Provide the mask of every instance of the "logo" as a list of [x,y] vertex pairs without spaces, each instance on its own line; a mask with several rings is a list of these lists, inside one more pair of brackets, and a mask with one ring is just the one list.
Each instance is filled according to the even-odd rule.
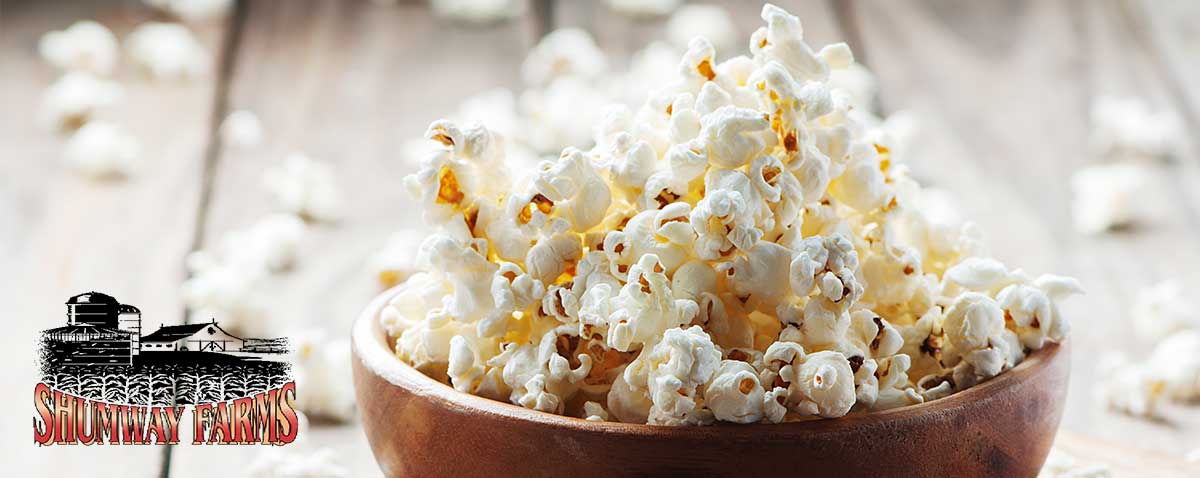
[[204,323],[167,326],[144,332],[141,310],[95,291],[73,296],[67,302],[66,326],[42,331],[40,349],[41,381],[34,387],[34,440],[38,445],[91,444],[178,444],[182,428],[190,429],[192,444],[261,444],[282,445],[294,441],[298,432],[298,417],[294,406],[296,391],[289,364],[281,358],[289,350],[286,338],[241,338],[228,332],[214,319]]

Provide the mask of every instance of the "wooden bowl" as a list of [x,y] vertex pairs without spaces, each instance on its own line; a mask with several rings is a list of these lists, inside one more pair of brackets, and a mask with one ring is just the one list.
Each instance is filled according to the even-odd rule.
[[1067,346],[1051,345],[1030,355],[1022,364],[992,380],[946,398],[923,404],[868,414],[793,423],[696,427],[673,427],[588,421],[545,413],[459,392],[426,376],[394,357],[377,317],[395,290],[377,297],[363,312],[353,327],[353,376],[363,424],[375,457],[385,475],[413,477],[464,476],[574,477],[743,475],[877,477],[881,476],[996,477],[1035,477],[1050,450],[1062,413],[1069,372]]

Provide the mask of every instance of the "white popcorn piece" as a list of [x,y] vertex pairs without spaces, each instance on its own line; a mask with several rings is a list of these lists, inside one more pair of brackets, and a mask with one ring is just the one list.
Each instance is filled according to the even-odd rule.
[[1090,166],[1076,171],[1071,178],[1072,201],[1071,208],[1075,229],[1084,234],[1099,234],[1111,229],[1131,225],[1145,213],[1139,206],[1142,202],[1139,196],[1145,193],[1150,181],[1150,172],[1145,165],[1129,162]]
[[227,14],[231,10],[232,0],[143,0],[146,4],[168,13],[186,21],[203,21],[221,17]]
[[770,123],[757,111],[731,106],[722,107],[702,119],[700,136],[705,142],[710,163],[716,166],[727,168],[738,168],[750,162],[766,147]]
[[619,13],[634,17],[653,17],[666,15],[677,9],[683,0],[607,0],[608,6]]
[[345,339],[327,339],[322,333],[314,331],[306,331],[299,334],[293,334],[290,339],[294,341],[289,359],[293,366],[292,372],[296,382],[297,395],[296,399],[298,409],[311,417],[318,417],[340,421],[352,420],[356,412],[356,405],[350,371],[351,358],[350,343]]
[[62,153],[65,163],[76,171],[91,178],[101,178],[117,176],[127,176],[133,173],[138,162],[140,154],[140,145],[137,139],[116,125],[101,121],[93,121],[84,125],[67,140]]
[[603,73],[608,67],[607,59],[590,35],[585,31],[577,28],[565,28],[553,31],[544,36],[530,52],[521,66],[522,76],[527,85],[538,86],[549,84],[553,79],[566,76],[590,77]]
[[39,52],[43,59],[56,68],[65,71],[77,71],[99,75],[110,75],[114,69],[119,55],[119,46],[116,38],[110,30],[98,22],[83,19],[74,23],[62,31],[52,31],[45,34],[40,38],[38,46]]
[[210,318],[220,317],[222,325],[235,332],[253,336],[265,336],[271,334],[272,324],[267,299],[262,291],[267,271],[250,263],[242,262],[225,262],[205,251],[196,251],[187,256],[187,268],[191,276],[181,285],[181,295],[184,303],[190,310],[193,317]]
[[1013,344],[1005,338],[1005,333],[1013,333],[1005,329],[1004,311],[992,298],[982,294],[971,292],[960,295],[946,312],[944,327],[947,344],[943,357],[946,365],[955,368],[955,383],[962,386],[991,378],[1015,364],[1010,361]]
[[351,476],[350,471],[341,464],[334,450],[327,448],[320,448],[316,450],[295,451],[273,447],[267,447],[255,456],[254,460],[248,465],[247,472],[249,477],[254,478],[347,478]]
[[1076,458],[1058,448],[1052,448],[1037,478],[1108,478],[1112,476],[1110,470],[1106,465],[1095,463],[1082,463]]
[[1200,328],[1176,332],[1164,338],[1155,348],[1147,363],[1142,366],[1151,368],[1151,374],[1164,383],[1166,394],[1169,398],[1183,402],[1188,402],[1200,399]]
[[733,360],[723,360],[716,372],[706,385],[704,395],[707,405],[712,411],[717,420],[738,423],[752,423],[760,421],[763,417],[764,398],[765,392],[754,369],[749,363]]
[[1181,284],[1173,280],[1166,280],[1139,290],[1135,298],[1134,305],[1130,311],[1133,321],[1134,330],[1141,339],[1156,342],[1178,331],[1193,329],[1200,330],[1200,312],[1184,294]]
[[839,352],[822,351],[806,355],[798,365],[788,365],[780,370],[780,377],[790,385],[789,408],[804,415],[816,415],[828,418],[843,416],[849,412],[855,401],[854,374],[846,357]]
[[406,228],[395,233],[388,238],[383,248],[371,256],[368,260],[368,266],[372,275],[381,286],[385,288],[393,287],[405,281],[412,275],[418,272],[417,259],[420,246],[425,237],[424,231],[418,229]]
[[1110,409],[1137,417],[1154,418],[1159,416],[1159,405],[1165,397],[1166,385],[1162,379],[1155,376],[1154,371],[1148,367],[1133,362],[1121,355],[1114,355],[1107,358],[1099,364],[1098,369],[1103,378],[1099,387],[1099,396]]
[[625,380],[632,386],[647,390],[653,404],[649,411],[648,423],[664,425],[680,425],[709,423],[712,419],[711,412],[702,408],[698,388],[707,383],[720,366],[721,354],[705,332],[700,327],[694,326],[687,329],[672,328],[662,334],[662,339],[647,353],[635,360],[624,372]]
[[298,215],[308,220],[329,222],[338,219],[341,214],[341,197],[331,164],[311,159],[302,153],[295,152],[288,155],[281,164],[266,171],[263,177],[263,183],[267,190],[273,195],[276,202],[282,210]]
[[856,108],[871,112],[876,110],[876,97],[878,93],[878,80],[870,70],[858,63],[853,63],[844,68],[831,70],[829,81],[831,89],[843,91],[849,98],[852,105]]
[[248,268],[259,268],[274,272],[283,270],[291,266],[295,262],[298,246],[308,226],[294,214],[277,213],[264,217],[248,227],[227,232],[220,238],[216,253],[222,262]]
[[174,23],[147,22],[134,29],[125,40],[125,48],[133,63],[144,73],[151,78],[161,80],[182,80],[198,78],[208,73],[212,61],[209,52],[186,26]]
[[593,401],[586,401],[583,406],[583,413],[586,420],[600,422],[609,420],[609,415],[602,405]]
[[261,145],[264,139],[264,133],[261,121],[253,112],[246,110],[236,110],[227,115],[220,125],[219,131],[223,144],[233,148],[245,150],[256,148]]
[[93,118],[98,111],[113,105],[123,97],[123,88],[117,83],[95,77],[87,73],[79,72],[71,72],[64,75],[47,88],[43,96],[39,112],[39,120],[43,127],[57,131],[72,131],[81,127]]
[[1091,131],[1090,142],[1094,150],[1103,154],[1163,157],[1171,154],[1182,138],[1182,126],[1176,116],[1168,111],[1154,111],[1144,99],[1136,97],[1121,97],[1103,96],[1095,99],[1091,107]]
[[446,18],[473,23],[484,24],[517,17],[523,13],[526,5],[524,1],[516,0],[432,0],[429,4],[436,15]]
[[666,37],[673,44],[680,48],[686,48],[691,40],[696,36],[703,36],[719,50],[730,54],[734,48],[738,47],[737,30],[728,12],[721,6],[696,4],[688,4],[682,6],[671,15],[666,25]]

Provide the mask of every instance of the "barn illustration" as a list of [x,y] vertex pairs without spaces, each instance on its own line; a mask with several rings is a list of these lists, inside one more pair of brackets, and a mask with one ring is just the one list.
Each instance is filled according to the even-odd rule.
[[211,359],[223,357],[228,360],[266,354],[281,354],[287,352],[287,340],[281,338],[271,339],[243,338],[226,331],[213,319],[203,323],[163,326],[146,335],[142,335],[142,312],[136,307],[121,303],[110,295],[92,291],[70,297],[67,302],[67,325],[44,331],[43,335],[47,359],[57,364],[70,365],[132,365],[140,360],[173,360],[158,352],[201,352],[222,354]]
[[229,333],[220,327],[214,319],[210,323],[191,324],[172,326],[162,326],[157,330],[141,338],[141,349],[147,352],[168,351],[235,352],[242,352],[245,340]]

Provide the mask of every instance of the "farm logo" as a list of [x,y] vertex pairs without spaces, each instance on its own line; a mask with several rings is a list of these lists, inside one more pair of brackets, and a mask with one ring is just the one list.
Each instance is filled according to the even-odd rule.
[[296,439],[299,419],[294,407],[296,391],[289,364],[281,358],[289,349],[285,338],[263,339],[237,337],[221,328],[217,321],[175,326],[161,326],[143,336],[141,310],[100,292],[89,292],[72,297],[67,302],[67,326],[42,331],[40,356],[42,379],[34,388],[34,440],[38,445],[65,444],[178,444],[185,412],[192,415],[192,444],[286,444]]

